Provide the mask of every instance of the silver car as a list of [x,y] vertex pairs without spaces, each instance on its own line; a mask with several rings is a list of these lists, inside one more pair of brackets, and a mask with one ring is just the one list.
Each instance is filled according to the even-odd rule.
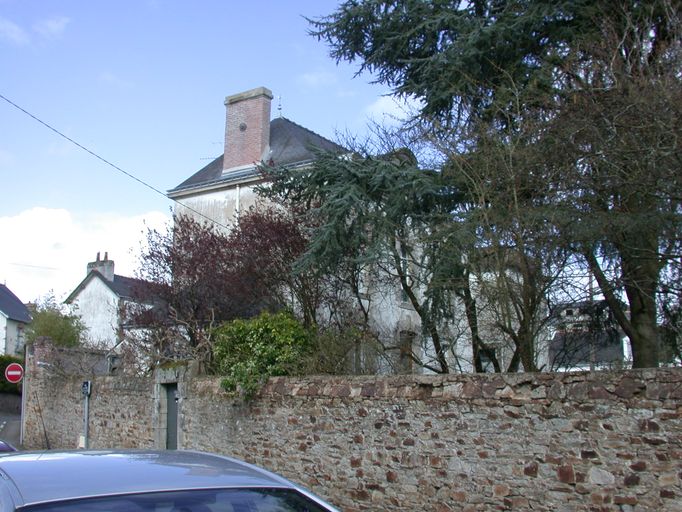
[[49,512],[294,512],[339,512],[335,508],[293,483],[277,475],[241,461],[213,454],[185,451],[80,451],[16,452],[0,456],[0,511]]

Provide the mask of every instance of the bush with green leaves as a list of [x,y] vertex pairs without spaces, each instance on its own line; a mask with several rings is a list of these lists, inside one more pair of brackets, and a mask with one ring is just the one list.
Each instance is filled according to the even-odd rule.
[[82,344],[87,329],[79,316],[71,312],[62,305],[58,303],[53,294],[49,294],[37,303],[30,306],[32,319],[27,329],[26,338],[28,343],[33,343],[38,337],[49,337],[55,345],[64,346],[78,346]]
[[269,377],[274,376],[294,375],[300,373],[303,364],[312,347],[311,333],[290,313],[264,313],[252,319],[239,319],[223,324],[214,330],[214,360],[218,372],[225,376],[221,385],[230,392],[239,389],[246,398],[250,398]]

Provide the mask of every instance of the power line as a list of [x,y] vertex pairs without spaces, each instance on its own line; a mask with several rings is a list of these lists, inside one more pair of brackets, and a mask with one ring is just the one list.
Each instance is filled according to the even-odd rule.
[[[0,97],[8,103],[26,115],[27,115],[59,136],[65,139],[109,166],[113,168],[146,187],[194,213],[200,217],[217,226],[218,226],[230,231],[230,227],[177,200],[170,197],[163,192],[126,171],[69,137],[12,101],[0,93]],[[240,281],[246,283],[241,275],[237,276]]]
[[228,226],[211,218],[191,207],[177,200],[170,197],[164,192],[158,189],[132,174],[126,171],[103,157],[71,138],[41,119],[12,101],[0,92],[0,97],[12,106],[33,119],[59,136],[63,138],[102,162],[160,195],[187,209],[208,221],[216,225],[229,230]]
[[19,263],[10,262],[9,265],[34,269],[43,270],[60,270],[59,268],[55,267],[51,267],[38,265]]

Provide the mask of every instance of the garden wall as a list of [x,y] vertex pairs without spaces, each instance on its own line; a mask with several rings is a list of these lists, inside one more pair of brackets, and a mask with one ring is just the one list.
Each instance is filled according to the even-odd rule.
[[[271,379],[258,397],[246,403],[220,389],[219,379],[191,377],[178,369],[163,372],[162,378],[135,379],[113,376],[93,376],[93,394],[90,399],[90,447],[164,447],[164,412],[163,383],[178,381],[178,445],[182,448],[212,451],[242,458],[278,472],[324,496],[345,511],[558,510],[682,510],[682,368],[609,373],[277,378]],[[75,432],[82,430],[81,377],[66,376],[29,364],[29,398],[25,423],[26,445],[44,447],[35,405],[38,396],[52,447],[76,447]]]
[[82,393],[82,382],[89,379],[92,383],[88,406],[89,448],[104,447],[139,448],[154,446],[155,416],[155,384],[153,378],[133,377],[126,375],[115,376],[107,375],[104,352],[57,348],[47,343],[37,343],[27,351],[26,372],[24,387],[23,445],[26,449],[59,448],[79,448],[80,436],[84,435],[85,399]]

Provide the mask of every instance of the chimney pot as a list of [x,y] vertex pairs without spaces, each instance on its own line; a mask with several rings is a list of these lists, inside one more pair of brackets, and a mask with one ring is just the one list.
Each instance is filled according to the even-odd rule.
[[89,275],[92,271],[96,271],[100,273],[104,278],[113,283],[114,277],[114,260],[108,260],[108,252],[105,252],[104,260],[100,260],[100,254],[98,251],[96,261],[87,264],[87,271],[86,275]]

